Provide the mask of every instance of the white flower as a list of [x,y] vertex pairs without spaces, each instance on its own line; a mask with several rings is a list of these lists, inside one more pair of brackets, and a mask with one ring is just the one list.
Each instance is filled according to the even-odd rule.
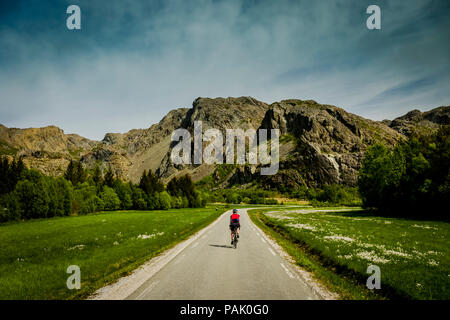
[[345,241],[350,242],[354,241],[354,239],[347,237],[339,235],[335,235],[337,236],[325,236],[324,239],[327,239],[339,241]]
[[305,224],[288,224],[285,226],[299,229],[311,230],[309,231],[315,231],[316,229],[312,226]]
[[145,235],[138,235],[138,237],[136,238],[141,239],[150,239],[156,236],[154,235],[156,234],[151,234],[149,235],[143,234]]
[[437,266],[440,264],[438,262],[432,259],[431,258],[428,262],[428,265],[433,266]]
[[76,246],[66,249],[70,251],[71,250],[77,249],[81,250],[86,246],[82,244],[78,244],[80,245],[74,245]]
[[360,252],[356,255],[360,258],[363,259],[377,263],[386,263],[390,262],[390,260],[377,256],[375,253],[371,252]]

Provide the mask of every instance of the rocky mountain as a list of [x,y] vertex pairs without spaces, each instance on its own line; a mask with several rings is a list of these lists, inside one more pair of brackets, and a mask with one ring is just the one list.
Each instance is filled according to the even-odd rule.
[[280,129],[281,135],[291,135],[292,141],[282,144],[283,154],[280,163],[279,174],[267,177],[265,182],[273,186],[283,184],[288,187],[295,187],[299,185],[316,186],[324,184],[336,184],[355,185],[357,180],[357,172],[360,167],[364,152],[368,146],[380,141],[387,145],[393,145],[403,138],[400,134],[380,123],[357,116],[337,107],[329,105],[320,105],[314,101],[286,100],[272,104],[263,121],[262,127]]
[[[418,127],[433,131],[441,124],[449,124],[450,107],[441,107],[424,113],[415,110],[402,117],[389,121],[377,122],[360,117],[335,106],[318,104],[316,101],[286,100],[269,105],[250,97],[238,98],[197,98],[193,103],[192,108],[182,108],[170,111],[160,122],[145,129],[135,129],[125,133],[107,133],[102,141],[94,141],[72,134],[66,134],[60,129],[54,126],[27,129],[7,128],[0,124],[0,154],[11,156],[23,156],[24,162],[30,167],[37,168],[47,174],[58,175],[63,173],[70,159],[80,160],[88,169],[98,164],[105,169],[110,167],[123,179],[137,182],[145,169],[154,171],[166,181],[175,175],[190,173],[195,181],[206,179],[216,187],[223,187],[256,183],[267,186],[283,186],[290,188],[301,185],[316,186],[331,183],[355,184],[357,171],[367,147],[379,141],[392,146]],[[225,135],[225,129],[271,129],[275,128],[280,130],[280,167],[278,173],[272,176],[260,176],[258,165],[174,165],[170,160],[170,153],[174,145],[171,141],[172,132],[179,128],[184,128],[193,133],[194,121],[202,120],[203,131],[212,128],[218,129]]]
[[84,152],[93,148],[97,142],[87,139],[75,134],[64,134],[63,130],[54,126],[50,126],[42,128],[30,128],[26,129],[8,128],[0,124],[0,154],[11,156],[19,156],[23,157],[25,164],[30,167],[36,168],[49,175],[60,175],[65,171],[70,159],[77,158]]
[[441,125],[446,125],[450,124],[450,106],[443,106],[431,110],[426,112],[422,112],[416,109],[411,111],[404,115],[393,120],[383,120],[382,122],[400,133],[404,135],[409,136],[415,131],[424,132],[431,132],[437,129]]

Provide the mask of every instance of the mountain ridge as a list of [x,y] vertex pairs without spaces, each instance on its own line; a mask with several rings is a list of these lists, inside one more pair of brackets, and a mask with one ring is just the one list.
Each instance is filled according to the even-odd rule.
[[[119,177],[136,183],[144,170],[151,169],[166,181],[175,175],[186,173],[190,173],[195,181],[211,176],[215,176],[215,182],[225,187],[234,184],[243,184],[257,180],[269,186],[282,184],[290,187],[336,183],[351,185],[356,184],[356,173],[360,165],[364,151],[369,146],[379,141],[392,146],[412,133],[417,128],[431,132],[441,125],[450,123],[450,107],[440,107],[424,112],[414,110],[393,120],[374,121],[348,112],[336,106],[320,104],[312,100],[288,99],[268,104],[250,97],[206,98],[200,97],[194,100],[191,108],[179,108],[170,111],[158,122],[145,129],[132,129],[124,133],[106,133],[103,139],[99,141],[91,140],[75,134],[65,134],[63,130],[55,126],[23,129],[6,127],[0,124],[0,152],[9,156],[23,156],[26,165],[40,170],[47,174],[56,176],[62,174],[71,159],[79,160],[89,169],[98,164],[105,169],[111,167]],[[258,177],[259,166],[255,165],[236,166],[228,175],[226,180],[217,179],[217,165],[175,165],[170,161],[171,135],[175,129],[184,128],[192,133],[194,121],[202,121],[203,129],[214,128],[221,130],[237,128],[243,129],[280,128],[280,170],[277,175],[263,178]]]

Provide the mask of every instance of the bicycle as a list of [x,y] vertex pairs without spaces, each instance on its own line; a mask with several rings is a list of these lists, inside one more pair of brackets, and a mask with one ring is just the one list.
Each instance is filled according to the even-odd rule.
[[233,244],[235,250],[237,247],[238,239],[236,230],[238,229],[236,228],[234,228],[232,233],[233,235]]

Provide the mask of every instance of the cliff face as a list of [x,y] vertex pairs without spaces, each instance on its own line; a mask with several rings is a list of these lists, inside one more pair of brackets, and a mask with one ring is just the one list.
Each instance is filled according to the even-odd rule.
[[[251,129],[258,129],[269,107],[268,105],[250,97],[241,97],[239,98],[219,98],[215,99],[205,98],[198,98],[193,103],[193,108],[188,111],[186,116],[180,124],[180,128],[185,128],[193,135],[195,121],[201,121],[203,131],[213,128],[221,131],[224,138],[226,129],[240,129],[244,130]],[[195,182],[213,173],[216,166],[204,164],[198,165],[174,165],[170,160],[170,152],[165,155],[157,172],[161,177],[167,180],[174,175],[189,173]]]
[[179,127],[182,121],[185,117],[189,109],[185,108],[170,111],[158,124],[153,125],[147,129],[134,129],[124,134],[114,133],[110,133],[106,134],[103,140],[81,157],[81,162],[91,169],[98,163],[106,167],[111,167],[117,175],[124,179],[129,180],[134,182],[138,182],[144,170],[151,170],[155,171],[160,167],[162,159],[169,151],[172,132]]
[[324,184],[337,184],[356,185],[357,173],[360,167],[364,152],[368,146],[380,141],[387,145],[393,145],[403,138],[400,134],[383,124],[354,115],[334,106],[317,104],[315,101],[285,100],[280,102],[272,104],[262,123],[262,127],[280,129],[281,136],[288,135],[292,139],[287,143],[282,141],[283,156],[280,162],[280,169],[278,175],[266,177],[266,183],[274,186],[283,183],[291,188],[299,185],[318,186]]
[[49,175],[59,175],[64,172],[70,160],[78,157],[84,152],[91,149],[97,142],[82,137],[75,134],[64,134],[63,130],[55,126],[51,126],[40,128],[30,128],[26,129],[10,128],[0,125],[0,153],[12,156],[22,156],[26,165],[30,167],[36,168]]
[[[436,130],[440,124],[450,124],[450,107],[442,107],[423,113],[416,110],[392,121],[377,122],[360,117],[335,106],[318,104],[314,101],[286,100],[269,105],[249,97],[238,98],[199,98],[194,101],[192,108],[183,108],[170,111],[160,122],[145,129],[135,129],[123,134],[117,133],[107,133],[102,141],[93,141],[74,134],[66,134],[60,129],[54,126],[26,129],[6,128],[0,124],[0,153],[12,156],[23,156],[26,164],[51,175],[59,175],[63,173],[70,159],[78,159],[89,169],[98,164],[105,168],[111,167],[121,178],[137,182],[145,169],[152,169],[166,181],[175,175],[190,173],[196,182],[210,175],[218,188],[235,184],[244,185],[255,181],[268,186],[284,186],[289,188],[301,185],[315,186],[332,183],[351,185],[356,183],[356,175],[367,147],[377,142],[393,145],[418,128],[431,131]],[[202,121],[203,131],[212,128],[221,130],[225,138],[225,129],[280,129],[280,168],[277,175],[260,177],[258,165],[229,166],[224,177],[219,175],[217,165],[174,165],[170,160],[172,134],[175,129],[184,128],[193,133],[194,121]]]

